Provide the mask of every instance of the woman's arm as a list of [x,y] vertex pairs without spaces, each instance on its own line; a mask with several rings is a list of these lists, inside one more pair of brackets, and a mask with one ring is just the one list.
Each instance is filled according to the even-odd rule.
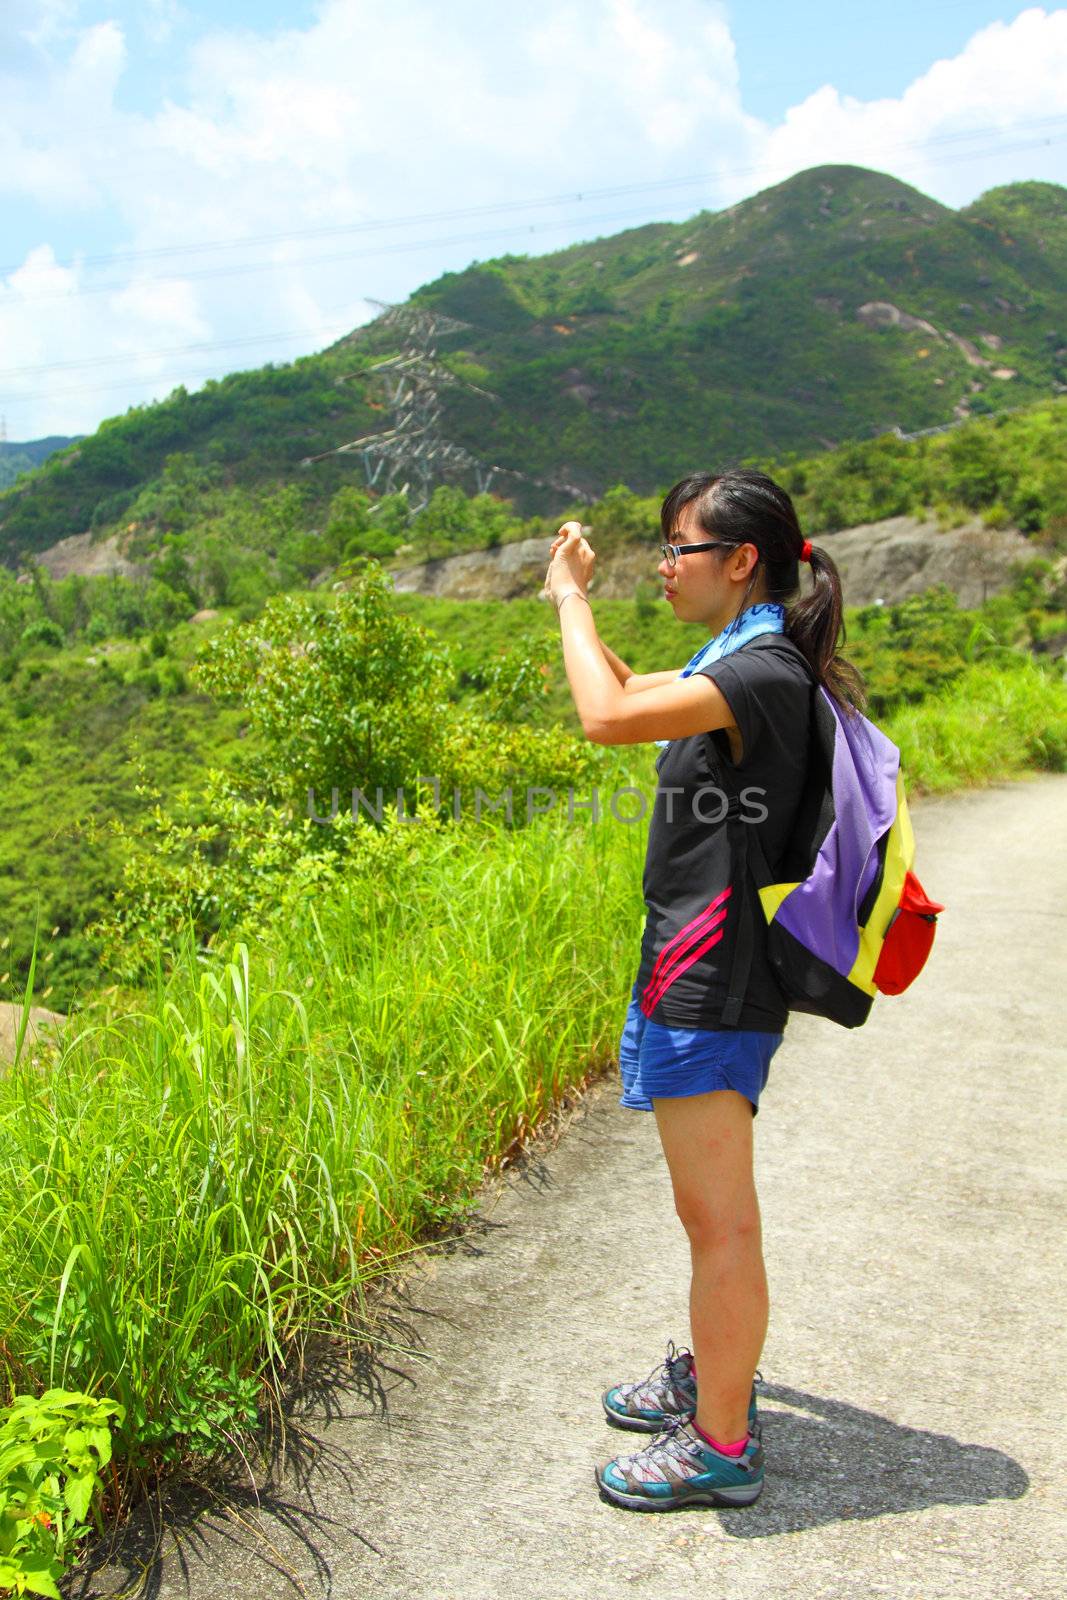
[[636,675],[602,640],[598,640],[603,656],[619,684],[625,689],[628,681]]
[[637,674],[612,651],[603,641],[598,639],[601,650],[616,679],[628,695],[674,681],[678,675],[677,671],[666,671],[647,674]]
[[592,742],[608,745],[636,744],[661,739],[676,739],[721,728],[730,729],[736,726],[728,701],[711,679],[698,674],[682,680],[676,674],[648,675],[668,679],[639,693],[629,694],[613,676],[602,653],[590,607],[577,597],[562,605],[559,614],[565,667],[573,698],[585,734]]
[[669,670],[640,675],[634,673],[623,687],[627,694],[637,693],[650,689],[658,688],[665,684],[678,680],[680,674],[678,670]]
[[674,739],[736,725],[727,699],[709,678],[699,675],[660,683],[638,694],[628,694],[613,671],[597,634],[586,592],[595,557],[576,522],[565,524],[563,542],[556,541],[545,588],[558,607],[564,662],[575,706],[587,737],[594,742],[611,745],[648,742],[657,739]]

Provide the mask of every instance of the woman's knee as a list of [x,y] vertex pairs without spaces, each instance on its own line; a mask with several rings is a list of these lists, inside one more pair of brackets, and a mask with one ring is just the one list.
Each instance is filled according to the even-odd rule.
[[761,1238],[761,1219],[757,1200],[754,1192],[743,1200],[725,1204],[713,1196],[676,1186],[674,1192],[676,1212],[693,1247],[705,1249],[730,1249],[758,1243]]

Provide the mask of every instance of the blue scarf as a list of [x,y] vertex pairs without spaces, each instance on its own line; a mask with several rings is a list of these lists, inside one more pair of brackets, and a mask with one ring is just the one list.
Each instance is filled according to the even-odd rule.
[[[743,611],[720,633],[704,644],[681,670],[680,677],[688,677],[700,668],[725,656],[759,635],[767,633],[785,633],[785,606],[768,602],[750,606]],[[665,748],[671,741],[657,740],[653,743]]]

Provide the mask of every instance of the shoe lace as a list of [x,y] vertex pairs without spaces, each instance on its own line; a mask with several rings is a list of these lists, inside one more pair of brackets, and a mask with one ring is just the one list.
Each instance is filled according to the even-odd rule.
[[[694,1449],[700,1451],[704,1446],[704,1441],[691,1430],[691,1419],[683,1417],[669,1419],[649,1450],[676,1456],[686,1452],[687,1446],[690,1454]],[[749,1435],[759,1445],[762,1441],[762,1425],[758,1416],[749,1431]],[[742,1456],[736,1460],[738,1465],[747,1465]]]
[[[689,1356],[692,1360],[692,1352],[686,1348],[679,1350],[675,1345],[673,1340],[668,1340],[666,1357],[648,1375],[646,1379],[620,1386],[624,1394],[631,1395],[644,1388],[653,1386],[661,1381],[668,1386],[672,1386],[674,1382],[672,1370],[674,1364],[680,1357]],[[761,1370],[757,1368],[754,1374],[754,1385],[758,1391],[765,1381]],[[668,1419],[668,1425],[672,1428],[685,1419]]]
[[661,1432],[644,1453],[650,1460],[660,1463],[671,1460],[681,1460],[687,1456],[691,1459],[695,1449],[699,1449],[699,1441],[689,1429],[689,1420],[683,1417],[669,1419]]
[[671,1339],[667,1345],[667,1354],[665,1359],[652,1369],[646,1378],[624,1386],[624,1392],[632,1394],[639,1390],[657,1385],[661,1381],[668,1386],[673,1383],[672,1372],[673,1365],[681,1356],[692,1353],[685,1350],[679,1351]]

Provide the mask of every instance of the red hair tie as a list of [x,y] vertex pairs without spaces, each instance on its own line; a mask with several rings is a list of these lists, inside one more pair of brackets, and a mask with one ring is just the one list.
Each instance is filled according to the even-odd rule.
[[799,560],[806,562],[810,562],[812,551],[812,546],[809,540],[805,539],[802,544]]

